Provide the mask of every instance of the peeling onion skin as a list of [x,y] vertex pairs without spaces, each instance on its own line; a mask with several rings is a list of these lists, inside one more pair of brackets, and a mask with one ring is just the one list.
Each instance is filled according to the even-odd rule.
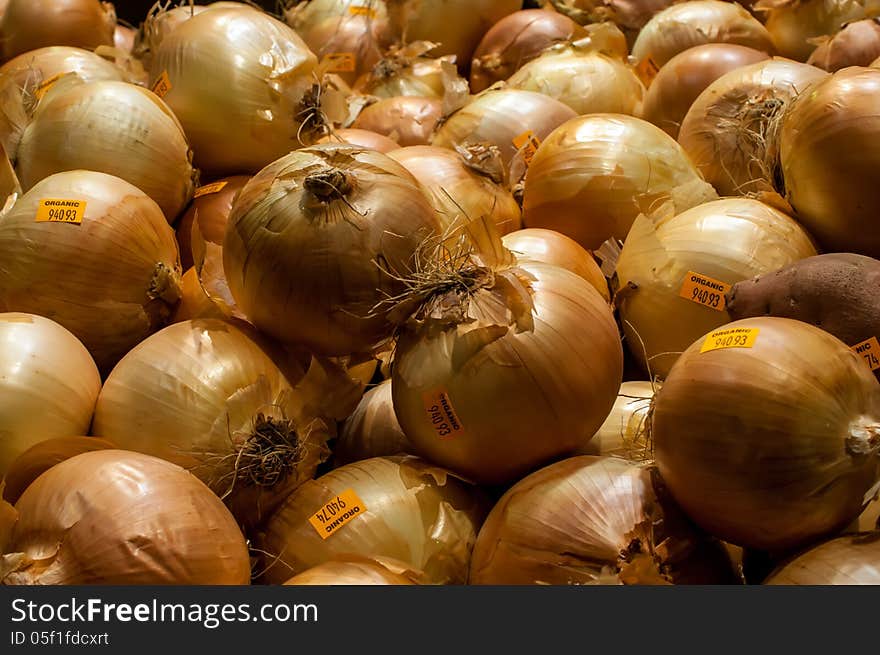
[[827,41],[817,47],[810,56],[807,63],[832,72],[851,66],[870,66],[880,55],[880,24],[876,18],[861,20],[845,25],[840,31]]
[[772,585],[880,585],[880,531],[855,535],[849,535],[836,538],[814,547],[796,557],[772,573],[763,584]]
[[691,584],[729,584],[737,581],[732,565],[721,544],[694,528],[670,499],[656,470],[618,458],[582,456],[560,461],[529,475],[510,488],[491,511],[480,532],[471,562],[469,582],[476,585]]
[[753,348],[727,348],[700,353],[704,339],[698,340],[682,355],[656,395],[652,409],[652,434],[656,463],[674,498],[696,523],[715,536],[736,545],[780,554],[844,529],[862,510],[865,495],[880,478],[880,386],[861,358],[833,336],[809,324],[785,318],[767,317],[745,319],[728,324],[725,328],[755,328],[759,331]]
[[402,147],[430,144],[432,136],[442,116],[442,103],[439,99],[413,96],[402,96],[398,97],[381,99],[363,109],[352,124],[353,128],[375,132],[396,142]]
[[416,584],[403,575],[391,571],[380,564],[366,559],[349,558],[345,560],[332,560],[315,566],[293,577],[284,583],[285,586],[322,585],[410,585]]
[[231,514],[208,488],[180,467],[153,457],[119,450],[103,450],[81,454],[54,466],[29,486],[14,507],[19,515],[6,553],[24,553],[24,560],[2,580],[7,585],[247,585],[250,580],[250,561],[247,545]]
[[394,412],[392,398],[391,379],[383,382],[366,392],[355,410],[342,425],[339,436],[333,446],[334,463],[338,466],[373,457],[408,453],[412,448],[401,428]]

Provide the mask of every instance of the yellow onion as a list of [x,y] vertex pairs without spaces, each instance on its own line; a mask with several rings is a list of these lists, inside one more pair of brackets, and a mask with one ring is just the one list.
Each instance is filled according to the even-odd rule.
[[153,93],[136,85],[115,81],[98,81],[53,90],[39,106],[31,122],[24,131],[15,158],[16,167],[23,189],[27,190],[43,179],[57,172],[80,169],[108,173],[128,181],[157,202],[169,222],[173,222],[192,197],[196,172],[191,166],[192,154],[181,126],[166,104]]
[[361,16],[379,24],[386,24],[388,20],[385,0],[288,0],[284,15],[285,22],[301,34],[306,34],[317,25],[330,18]]
[[678,141],[706,178],[721,195],[741,195],[774,189],[779,163],[779,133],[781,117],[788,103],[811,84],[828,76],[827,72],[815,67],[780,58],[774,58],[731,71],[710,84],[693,102],[682,123],[678,136]]
[[700,94],[718,78],[736,69],[768,59],[768,55],[755,49],[735,44],[712,43],[693,47],[678,54],[667,62],[659,71],[649,87],[645,96],[640,117],[661,128],[674,138],[678,137],[680,126],[688,110]]
[[233,176],[216,180],[196,190],[196,196],[176,226],[176,235],[180,250],[182,268],[186,269],[193,265],[192,234],[194,223],[197,223],[202,238],[207,242],[222,246],[228,220],[234,198],[250,179],[250,176]]
[[390,98],[400,96],[432,97],[444,100],[447,96],[456,95],[464,100],[468,98],[468,86],[466,81],[458,75],[452,56],[434,58],[430,56],[435,44],[418,42],[402,48],[394,48],[355,83],[355,88],[358,92],[380,98]]
[[491,217],[500,234],[507,234],[521,227],[521,209],[506,185],[504,170],[497,150],[474,147],[460,152],[434,146],[413,146],[388,152],[388,156],[395,160],[410,172],[424,187],[445,233],[450,232],[469,218],[477,218],[485,215]]
[[1,581],[6,585],[244,585],[250,582],[250,561],[247,545],[232,516],[215,495],[198,480],[180,467],[156,458],[119,450],[104,450],[80,454],[53,467],[31,484],[14,506],[19,516],[2,562],[10,570]]
[[385,380],[381,384],[366,392],[355,410],[342,425],[339,436],[333,447],[334,461],[338,466],[373,457],[406,453],[412,449],[396,418],[392,401],[391,380]]
[[603,297],[606,301],[610,302],[610,295],[607,281],[599,266],[591,253],[583,248],[575,241],[558,232],[539,228],[530,228],[515,231],[503,237],[503,245],[521,259],[559,266],[578,275],[590,283]]
[[87,433],[101,385],[100,375],[88,351],[74,335],[53,321],[35,314],[0,313],[0,405],[0,479],[7,473],[14,459],[34,444],[53,438]]
[[224,306],[216,302],[204,287],[199,274],[195,267],[189,267],[181,277],[181,298],[175,309],[169,322],[178,323],[189,320],[213,318],[218,319],[229,318],[229,313],[224,310]]
[[470,88],[473,93],[479,93],[498,81],[505,80],[524,64],[538,56],[544,49],[557,42],[567,42],[587,35],[587,31],[565,15],[541,9],[526,9],[509,14],[494,24],[483,36],[473,55],[470,73]]
[[850,67],[825,78],[796,99],[784,116],[781,134],[781,163],[787,198],[797,212],[799,221],[813,234],[824,249],[830,252],[853,252],[874,257],[880,256],[880,233],[876,222],[880,207],[875,190],[880,182],[880,151],[878,139],[880,132],[880,111],[875,103],[880,87],[880,69]]
[[334,559],[312,567],[293,577],[284,583],[285,586],[317,585],[321,586],[356,585],[411,585],[416,584],[404,575],[392,571],[381,564],[368,558],[360,558],[353,556],[348,556],[343,559]]
[[646,441],[648,416],[652,398],[659,384],[648,381],[628,381],[622,383],[615,403],[605,421],[590,441],[580,448],[577,452],[584,455],[602,455],[641,460],[650,455]]
[[442,101],[435,98],[403,96],[383,99],[369,105],[362,110],[352,124],[353,128],[371,131],[387,137],[403,146],[428,145],[442,114]]
[[807,63],[831,72],[850,66],[870,66],[880,55],[880,19],[875,18],[861,20],[844,25],[838,33],[831,37],[824,40],[813,52],[808,59]]
[[116,16],[112,3],[95,0],[9,0],[0,24],[0,60],[7,60],[24,52],[48,46],[72,46],[92,50],[102,45],[113,45],[113,36],[116,23]]
[[632,50],[633,56],[640,61],[649,59],[660,68],[674,56],[692,47],[708,43],[731,43],[745,46],[769,53],[773,52],[774,46],[770,33],[756,18],[736,2],[723,2],[719,0],[696,0],[672,5],[654,15],[639,33]]
[[[0,311],[18,311],[48,316],[69,330],[83,342],[102,371],[106,372],[133,346],[166,324],[180,295],[180,266],[174,234],[158,205],[143,192],[122,179],[99,172],[71,171],[53,175],[37,183],[0,217]],[[82,203],[75,213],[82,223],[46,222],[36,221],[42,200],[58,200]],[[73,218],[74,210],[66,209],[67,217]],[[48,217],[48,208],[43,208],[42,217]]]
[[[369,72],[382,58],[383,50],[391,45],[390,33],[386,22],[376,20],[364,15],[343,15],[331,16],[317,23],[306,31],[298,31],[307,45],[323,62],[327,56],[337,56],[336,61],[326,69],[335,73],[351,86],[360,76]],[[346,55],[341,60],[337,55]]]
[[550,5],[556,10],[574,20],[578,23],[586,26],[602,21],[608,21],[618,26],[625,33],[628,43],[632,44],[641,29],[646,25],[653,15],[671,5],[674,0],[537,0],[543,6]]
[[591,46],[580,47],[576,44],[567,45],[562,44],[548,48],[543,54],[524,65],[509,78],[508,83],[511,88],[538,92],[559,100],[574,110],[576,114],[614,113],[635,115],[640,112],[644,91],[644,86],[631,68],[619,59],[594,50]]
[[724,326],[728,330],[754,330],[699,338],[679,359],[653,401],[651,432],[657,465],[673,496],[694,521],[715,536],[736,545],[774,552],[790,550],[842,529],[860,514],[863,505],[873,496],[880,472],[880,387],[869,368],[847,345],[815,326],[791,319],[763,317],[739,320]]
[[315,144],[326,143],[345,143],[375,150],[381,153],[387,153],[400,147],[396,142],[384,135],[367,130],[355,128],[343,128],[334,131],[319,139]]
[[864,0],[759,0],[755,5],[755,10],[764,14],[764,22],[772,38],[775,47],[780,55],[800,61],[806,61],[816,47],[816,37],[833,36],[847,23],[865,18],[868,14],[868,7],[871,3]]
[[[346,465],[304,484],[288,497],[267,523],[261,546],[266,558],[265,582],[279,584],[313,567],[343,556],[353,555],[377,559],[391,558],[410,568],[422,584],[465,584],[471,553],[485,511],[483,498],[476,488],[458,479],[448,472],[413,457],[377,457]],[[320,513],[324,521],[315,518]]]
[[155,55],[151,70],[151,85],[166,76],[170,89],[162,96],[179,119],[194,151],[197,167],[215,176],[252,173],[309,140],[320,126],[320,99],[313,89],[316,57],[292,29],[268,15],[249,8],[216,9],[198,14],[177,27],[162,42]]
[[415,314],[404,325],[396,347],[392,375],[394,408],[402,429],[418,454],[481,484],[505,484],[579,447],[596,431],[611,408],[622,379],[623,356],[618,331],[610,307],[592,285],[572,272],[550,265],[516,260],[508,250],[504,262],[486,266],[479,255],[467,258],[454,251],[452,256],[429,261],[418,277],[430,280]]
[[[645,371],[664,379],[678,357],[694,340],[731,320],[725,308],[725,287],[758,275],[775,271],[796,261],[817,254],[809,236],[796,221],[778,210],[757,200],[744,198],[726,198],[698,206],[674,216],[653,220],[642,216],[637,220],[627,238],[616,267],[619,291],[616,299],[629,350]],[[694,277],[707,280],[707,284],[693,282]]]
[[300,149],[266,167],[249,182],[234,202],[223,249],[224,268],[233,297],[248,319],[262,331],[283,342],[301,344],[318,353],[334,356],[366,351],[391,336],[392,329],[378,303],[404,290],[400,278],[410,267],[415,250],[424,239],[439,230],[434,211],[417,181],[401,165],[381,153],[348,145],[327,144]]
[[880,585],[880,531],[858,535],[842,536],[813,547],[781,566],[768,577],[763,584],[772,585],[807,585],[811,586],[840,585]]
[[650,203],[662,196],[670,196],[679,212],[716,197],[714,190],[706,183],[680,146],[663,131],[647,122],[630,116],[611,114],[593,114],[572,119],[560,126],[544,140],[531,162],[526,176],[523,203],[523,220],[526,227],[549,228],[567,235],[589,250],[597,250],[609,237],[624,240],[644,201]]
[[469,583],[480,585],[534,585],[609,584],[643,585],[732,583],[735,579],[731,563],[721,545],[694,528],[672,501],[655,469],[610,457],[581,456],[567,459],[546,467],[521,480],[508,490],[491,511],[480,531],[472,558]]

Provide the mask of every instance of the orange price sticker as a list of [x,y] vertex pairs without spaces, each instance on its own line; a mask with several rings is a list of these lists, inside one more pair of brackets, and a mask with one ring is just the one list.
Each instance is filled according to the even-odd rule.
[[355,5],[349,7],[349,13],[353,15],[361,15],[366,16],[371,19],[376,18],[377,13],[376,10],[368,6],[359,6]]
[[322,61],[325,71],[330,72],[354,72],[356,69],[356,58],[355,53],[345,52],[339,53],[329,53],[325,55]]
[[161,98],[164,98],[172,88],[172,85],[167,71],[163,71],[152,87],[151,91]]
[[52,76],[41,83],[34,91],[34,95],[38,100],[42,100],[45,95],[57,81],[63,77],[67,73],[63,72]]
[[716,350],[732,348],[751,348],[755,345],[759,332],[759,328],[728,328],[714,331],[706,337],[699,352],[704,353]]
[[36,215],[35,222],[57,222],[75,224],[81,224],[83,220],[86,206],[86,201],[71,199],[41,199],[38,206]]
[[198,198],[207,195],[219,192],[228,184],[228,180],[224,180],[201,186],[194,191],[194,198]]
[[637,75],[644,85],[646,87],[650,86],[660,69],[651,57],[649,56],[641,60],[635,69]]
[[726,311],[726,294],[731,290],[732,285],[726,283],[689,270],[685,277],[679,293],[680,297],[719,312]]
[[873,337],[853,346],[852,349],[855,353],[861,356],[872,371],[880,370],[880,342],[877,337]]
[[334,497],[308,519],[311,524],[322,538],[326,539],[366,511],[366,507],[353,489],[349,489]]
[[423,405],[427,416],[439,438],[446,439],[464,435],[464,429],[455,409],[447,392],[443,389],[423,394]]
[[534,156],[534,155],[541,143],[537,136],[530,130],[515,137],[512,142],[515,147],[523,152],[523,159],[528,166]]

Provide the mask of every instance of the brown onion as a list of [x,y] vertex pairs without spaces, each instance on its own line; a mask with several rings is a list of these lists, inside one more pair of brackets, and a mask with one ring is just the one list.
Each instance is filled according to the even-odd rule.
[[847,24],[836,34],[826,40],[815,49],[806,62],[830,72],[851,66],[870,66],[880,55],[880,18],[870,18]]
[[469,583],[483,585],[529,585],[616,584],[639,585],[732,583],[735,579],[731,563],[721,545],[693,528],[671,499],[655,469],[614,458],[583,456],[560,461],[534,473],[516,483],[493,508],[480,531],[472,559]]
[[763,584],[774,585],[880,585],[880,531],[858,535],[843,536],[813,547],[780,567]]
[[836,33],[847,23],[865,18],[868,13],[868,3],[862,0],[760,0],[753,6],[757,12],[763,12],[765,25],[771,36],[776,49],[780,55],[799,61],[806,61],[817,45],[815,39],[825,36],[830,37]]
[[247,545],[231,514],[210,490],[182,468],[156,458],[119,450],[104,450],[80,454],[53,467],[31,484],[14,506],[19,516],[3,563],[12,570],[2,579],[6,585],[146,585],[239,585],[250,584],[250,562]]
[[187,210],[176,225],[176,236],[180,248],[181,264],[184,270],[193,265],[192,235],[193,225],[197,222],[201,236],[206,242],[222,246],[229,215],[234,198],[250,179],[250,176],[233,176],[213,181],[195,190],[195,197]]
[[328,143],[346,143],[371,149],[381,153],[387,153],[400,147],[396,142],[384,135],[364,129],[352,128],[343,128],[334,131],[318,140],[315,144]]
[[336,559],[328,561],[310,568],[284,582],[284,586],[318,585],[322,586],[333,585],[414,585],[414,582],[402,574],[393,572],[378,562],[368,558],[360,558],[353,556],[348,556],[343,559]]
[[353,122],[352,127],[371,131],[388,137],[403,147],[429,144],[433,133],[442,115],[442,101],[436,98],[406,96],[382,99],[364,108]]
[[714,81],[733,70],[768,59],[767,54],[745,46],[723,43],[711,43],[690,48],[676,55],[661,68],[649,86],[643,102],[641,117],[664,130],[673,138],[677,138],[681,124],[689,108],[701,93]]
[[673,496],[694,521],[717,537],[734,544],[773,552],[797,548],[840,530],[859,515],[864,504],[873,496],[880,473],[880,387],[869,368],[847,345],[817,327],[792,319],[765,317],[739,320],[695,342],[680,358],[653,399],[651,431],[657,465]]
[[311,26],[305,31],[298,31],[307,45],[317,56],[320,62],[331,55],[347,55],[324,69],[337,74],[350,86],[362,75],[369,72],[382,58],[384,50],[391,45],[391,35],[386,22],[363,15],[344,14],[337,16],[331,16]]
[[339,436],[332,448],[335,464],[341,465],[373,457],[408,453],[412,448],[398,422],[393,408],[391,382],[390,378],[366,392],[355,410],[342,425]]

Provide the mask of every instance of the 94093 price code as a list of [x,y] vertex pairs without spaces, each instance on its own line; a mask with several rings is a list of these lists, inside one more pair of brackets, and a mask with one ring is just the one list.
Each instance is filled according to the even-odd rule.
[[86,202],[81,200],[69,199],[43,199],[39,202],[35,222],[58,222],[76,224],[81,224],[83,220],[86,206]]
[[729,328],[715,331],[706,336],[699,352],[704,353],[716,350],[731,348],[751,348],[755,345],[759,332],[759,328]]

